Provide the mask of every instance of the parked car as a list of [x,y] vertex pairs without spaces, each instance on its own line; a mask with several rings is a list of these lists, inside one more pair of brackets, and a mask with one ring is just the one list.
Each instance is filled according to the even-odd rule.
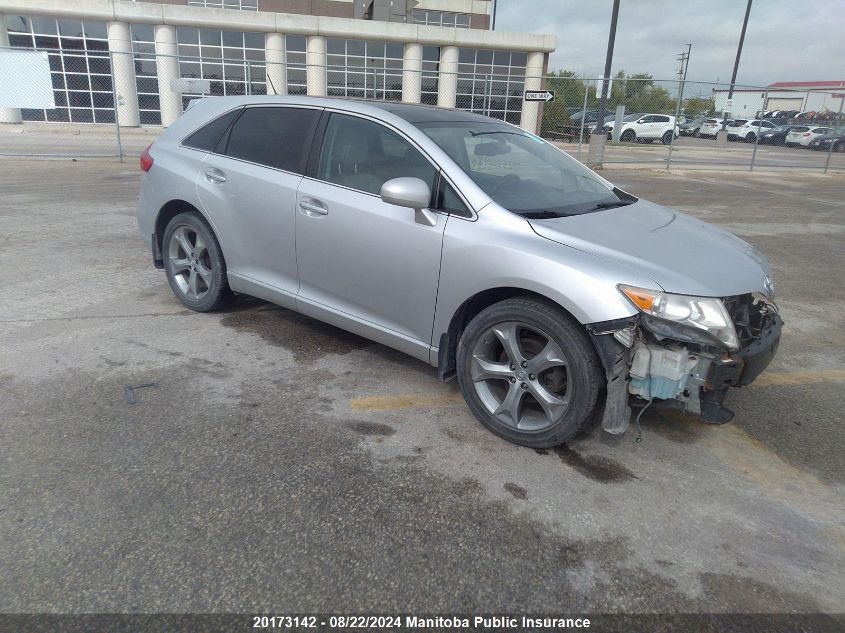
[[699,137],[708,138],[715,138],[719,130],[721,130],[724,120],[719,118],[707,118],[702,123],[698,133]]
[[[669,144],[673,140],[673,135],[678,136],[678,127],[673,116],[658,114],[641,114],[624,117],[619,139],[623,142],[633,142],[637,141],[649,143],[659,139],[665,144]],[[604,129],[610,139],[615,126],[615,121],[611,121],[605,124]]]
[[201,313],[223,308],[235,292],[253,295],[396,348],[436,367],[442,379],[456,378],[471,412],[491,431],[515,443],[538,448],[558,445],[589,429],[595,419],[611,432],[623,433],[630,417],[629,402],[671,401],[711,423],[727,422],[733,414],[722,404],[729,387],[749,384],[766,368],[777,349],[781,328],[768,261],[755,247],[712,225],[628,194],[543,139],[501,121],[461,111],[389,102],[365,102],[298,96],[243,96],[200,99],[141,154],[143,175],[137,213],[139,229],[179,301]]
[[770,121],[756,119],[752,120],[738,119],[728,123],[726,127],[728,141],[743,141],[751,143],[755,142],[758,133],[764,133],[778,126]]
[[795,126],[787,135],[785,141],[786,145],[792,147],[800,146],[805,147],[809,147],[811,142],[815,139],[830,133],[832,129],[828,127],[815,126],[811,125],[809,126]]
[[698,136],[702,125],[707,120],[704,116],[684,122],[679,125],[679,134],[682,136]]
[[781,125],[760,134],[759,144],[783,145],[788,134],[795,126],[786,125]]
[[819,150],[830,151],[832,143],[833,145],[832,151],[845,152],[845,126],[836,129],[822,136],[818,136],[811,141],[809,147],[814,150]]

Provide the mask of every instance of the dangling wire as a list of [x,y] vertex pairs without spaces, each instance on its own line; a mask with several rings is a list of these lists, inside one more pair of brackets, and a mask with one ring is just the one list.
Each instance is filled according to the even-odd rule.
[[654,399],[650,398],[645,406],[640,411],[637,415],[635,419],[636,425],[638,429],[638,434],[635,439],[635,443],[642,443],[642,432],[640,424],[640,418],[647,409],[651,406]]

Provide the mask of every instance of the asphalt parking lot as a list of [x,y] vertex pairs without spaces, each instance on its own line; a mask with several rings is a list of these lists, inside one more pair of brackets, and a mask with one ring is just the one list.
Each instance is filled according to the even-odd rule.
[[[4,160],[0,172],[0,286],[0,612],[436,611],[637,612],[841,612],[845,599],[845,464],[842,426],[845,403],[845,317],[843,176],[604,169],[602,174],[626,190],[725,227],[760,247],[772,261],[786,326],[779,356],[758,383],[728,396],[737,419],[714,428],[679,415],[647,413],[638,444],[634,426],[618,445],[603,443],[597,434],[553,452],[511,446],[482,429],[462,402],[454,384],[440,384],[432,368],[387,348],[262,302],[242,297],[224,314],[194,314],[179,305],[137,234],[133,211],[140,175],[134,163],[14,160]],[[127,404],[125,386],[148,385],[135,391],[136,404]]]

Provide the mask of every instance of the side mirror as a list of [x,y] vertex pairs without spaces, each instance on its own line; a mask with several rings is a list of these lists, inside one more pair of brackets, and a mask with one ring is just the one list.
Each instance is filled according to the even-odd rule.
[[641,119],[637,121],[638,124],[642,124],[646,122],[646,119],[644,118]]
[[381,199],[386,203],[408,208],[415,209],[415,222],[428,226],[435,226],[437,222],[437,215],[428,208],[431,198],[431,191],[428,185],[421,179],[412,177],[400,177],[388,181],[383,184],[381,190]]

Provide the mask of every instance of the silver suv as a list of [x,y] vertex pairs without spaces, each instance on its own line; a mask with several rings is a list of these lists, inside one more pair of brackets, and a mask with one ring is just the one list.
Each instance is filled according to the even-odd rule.
[[188,307],[199,312],[221,309],[235,292],[256,296],[388,345],[433,365],[444,381],[456,376],[469,408],[489,430],[513,442],[537,448],[558,445],[600,423],[610,433],[624,433],[633,407],[657,403],[676,406],[717,424],[734,416],[722,403],[729,387],[749,384],[767,366],[777,349],[782,323],[773,300],[774,291],[767,260],[749,244],[715,227],[626,193],[542,139],[504,122],[469,113],[416,105],[298,97],[226,97],[199,100],[142,155],[143,180],[137,216],[141,235],[149,242],[156,267],[163,268],[174,293]]

